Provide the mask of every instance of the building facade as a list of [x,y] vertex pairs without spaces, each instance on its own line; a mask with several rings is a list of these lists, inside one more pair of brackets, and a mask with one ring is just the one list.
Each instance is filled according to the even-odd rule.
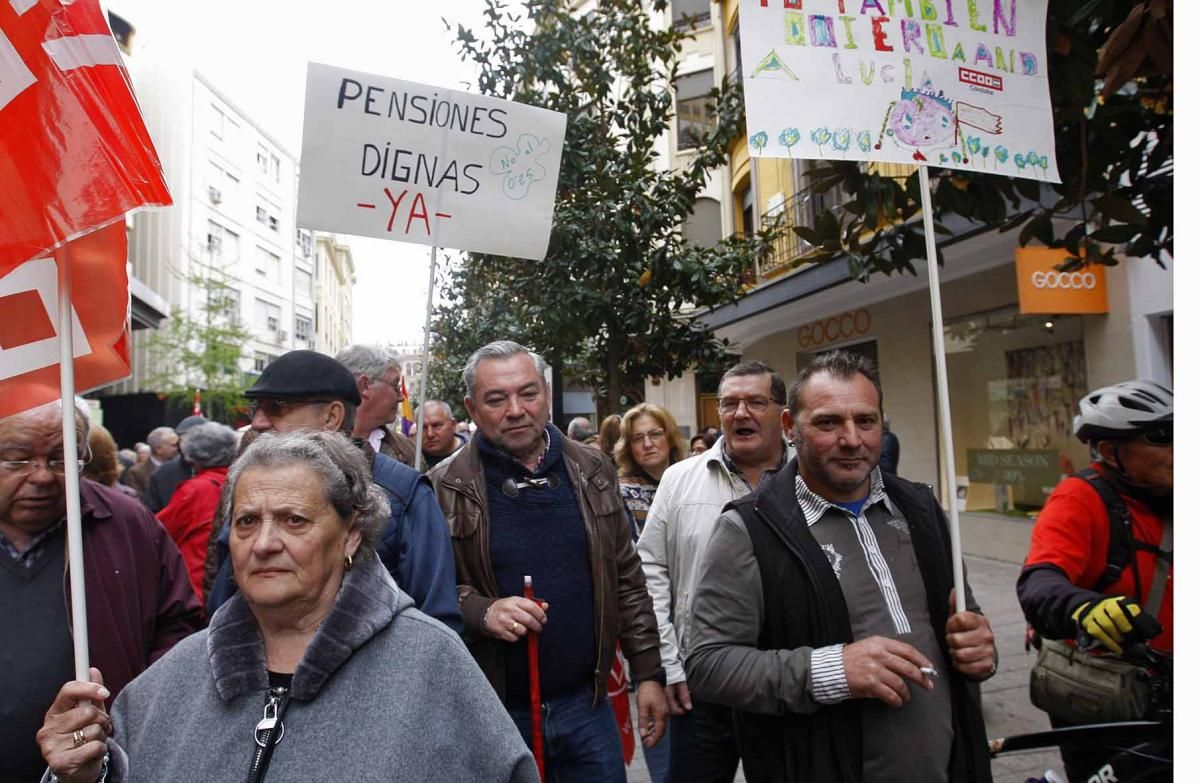
[[[768,259],[755,270],[752,287],[735,303],[699,317],[732,345],[731,365],[737,358],[766,360],[788,380],[814,355],[837,347],[863,353],[878,361],[890,425],[901,441],[901,474],[937,487],[945,503],[956,496],[965,514],[964,535],[979,551],[1006,546],[1020,558],[1031,520],[1060,476],[1087,465],[1088,450],[1072,436],[1072,420],[1078,399],[1090,388],[1138,377],[1172,385],[1173,264],[1161,268],[1149,259],[1125,258],[1119,266],[1089,272],[1093,276],[1061,279],[1044,271],[1039,275],[1017,266],[1018,232],[1000,233],[949,219],[952,235],[938,240],[946,260],[941,275],[956,485],[946,486],[939,436],[928,280],[923,266],[916,275],[874,276],[865,284],[852,278],[845,260],[816,265],[796,263],[806,248],[789,227],[811,224],[813,213],[836,208],[842,197],[835,191],[814,196],[804,188],[804,161],[750,159],[744,134],[733,146],[722,226],[744,232],[770,223],[783,229]],[[666,406],[689,429],[719,424],[716,408],[717,378],[689,373],[675,380],[655,379],[645,385],[646,400]],[[712,7],[722,29],[724,63],[733,78],[740,74],[737,1],[727,0]],[[1102,299],[1101,312],[1076,314],[1078,295],[1089,293]],[[1026,294],[1040,286],[1043,300],[1036,304]],[[909,172],[899,168],[881,173],[904,177]],[[999,518],[1017,522],[1016,527],[995,524]]]

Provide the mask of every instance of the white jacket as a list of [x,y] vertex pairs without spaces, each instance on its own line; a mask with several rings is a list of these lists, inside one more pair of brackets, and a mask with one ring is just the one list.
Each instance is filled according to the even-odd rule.
[[[685,681],[683,659],[688,648],[689,635],[687,626],[695,578],[710,537],[723,507],[729,502],[748,493],[751,489],[742,478],[731,474],[721,457],[724,444],[723,435],[708,451],[670,466],[663,475],[636,548],[641,559],[647,587],[653,601],[660,637],[660,652],[669,685]],[[792,451],[789,446],[785,460],[792,458]]]

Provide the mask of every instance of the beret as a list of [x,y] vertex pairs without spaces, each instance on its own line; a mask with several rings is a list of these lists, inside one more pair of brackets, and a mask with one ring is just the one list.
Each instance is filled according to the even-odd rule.
[[176,434],[181,435],[196,426],[201,424],[210,423],[208,419],[201,415],[190,415],[179,422],[175,428]]
[[354,376],[348,369],[332,357],[311,350],[296,350],[284,354],[266,366],[254,384],[243,395],[250,399],[262,397],[282,399],[313,398],[342,400],[357,405],[362,402]]

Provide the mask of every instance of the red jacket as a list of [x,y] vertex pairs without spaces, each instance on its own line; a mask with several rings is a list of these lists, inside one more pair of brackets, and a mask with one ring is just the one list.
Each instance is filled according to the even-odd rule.
[[203,614],[189,583],[182,558],[163,528],[140,502],[112,489],[83,478],[80,489],[89,644],[91,665],[99,668],[113,697],[129,682],[184,638],[203,626]]
[[181,483],[174,493],[168,505],[157,513],[157,517],[179,549],[185,562],[189,578],[198,600],[202,600],[205,563],[209,538],[229,466],[201,469],[196,476]]
[[[1057,486],[1039,515],[1033,529],[1031,544],[1018,592],[1027,617],[1038,631],[1053,638],[1060,638],[1074,626],[1069,616],[1079,604],[1097,597],[1093,589],[1106,567],[1110,535],[1110,523],[1107,510],[1098,493],[1083,479],[1070,477]],[[1131,514],[1134,538],[1157,547],[1161,540],[1164,521],[1137,499],[1122,495]],[[1167,651],[1173,650],[1173,566],[1157,618],[1165,630],[1150,642],[1152,648]],[[1137,550],[1136,554],[1143,602],[1150,593],[1156,566],[1156,556],[1151,552]],[[1104,588],[1103,594],[1135,597],[1133,569],[1127,565],[1117,581]],[[1048,573],[1037,566],[1052,566],[1063,574],[1069,583],[1058,587],[1044,580],[1033,580],[1028,576],[1036,568],[1044,577]]]

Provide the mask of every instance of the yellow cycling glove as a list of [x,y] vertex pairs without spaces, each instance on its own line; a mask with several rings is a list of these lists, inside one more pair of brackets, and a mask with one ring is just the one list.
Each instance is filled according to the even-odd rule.
[[1106,648],[1115,654],[1122,654],[1121,646],[1125,638],[1134,628],[1133,619],[1143,612],[1136,602],[1123,596],[1114,596],[1082,604],[1072,613],[1072,617],[1077,623],[1079,629],[1102,644]]

